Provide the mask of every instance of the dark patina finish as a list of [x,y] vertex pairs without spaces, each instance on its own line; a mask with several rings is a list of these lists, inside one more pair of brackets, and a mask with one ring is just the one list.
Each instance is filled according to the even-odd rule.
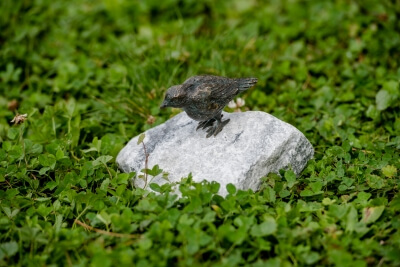
[[191,118],[199,122],[198,126],[196,130],[200,128],[205,129],[208,127],[207,132],[207,138],[213,135],[216,136],[230,120],[228,119],[222,122],[222,110],[236,95],[254,86],[257,82],[257,78],[231,78],[209,75],[203,75],[199,76],[195,76],[188,79],[182,84],[173,86],[168,89],[164,100],[160,108],[171,107],[182,108],[187,114]]

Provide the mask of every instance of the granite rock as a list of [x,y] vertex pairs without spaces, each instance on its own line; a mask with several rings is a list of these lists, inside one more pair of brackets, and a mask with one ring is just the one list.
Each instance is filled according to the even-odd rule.
[[[260,178],[271,172],[278,173],[280,169],[291,167],[296,174],[300,173],[306,165],[309,159],[313,157],[314,149],[305,136],[293,126],[280,120],[269,114],[257,111],[250,111],[239,113],[223,113],[225,119],[231,119],[221,133],[215,137],[205,138],[206,132],[202,130],[195,131],[198,123],[191,119],[183,112],[177,115],[164,123],[145,132],[144,142],[148,155],[148,169],[157,164],[165,172],[169,173],[168,180],[175,183],[192,172],[193,180],[199,182],[203,180],[219,182],[221,186],[218,194],[227,195],[226,185],[232,183],[238,189],[246,190],[250,189],[257,190],[261,182]],[[138,136],[136,136],[122,149],[117,157],[116,161],[120,169],[125,172],[136,172],[138,175],[145,165],[145,154],[142,144],[137,144]],[[167,181],[160,175],[153,178],[152,183],[163,184]],[[144,180],[135,178],[135,185],[144,187]]]

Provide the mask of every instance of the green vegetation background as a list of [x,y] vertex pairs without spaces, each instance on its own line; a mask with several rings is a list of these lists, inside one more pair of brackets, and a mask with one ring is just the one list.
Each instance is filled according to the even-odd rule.
[[[400,197],[399,193],[400,145],[400,4],[398,0],[272,1],[240,0],[236,1],[186,0],[147,1],[105,0],[101,1],[1,0],[0,8],[0,266],[13,266],[139,266],[302,266],[306,265],[343,266],[400,266]],[[179,110],[160,111],[158,107],[167,88],[193,75],[206,73],[232,77],[253,76],[260,78],[258,85],[244,94],[245,109],[265,111],[295,126],[303,132],[315,147],[316,154],[299,178],[290,172],[264,177],[260,192],[238,191],[231,185],[226,199],[216,195],[219,185],[214,183],[193,183],[190,176],[180,184],[183,199],[176,200],[169,186],[151,186],[162,194],[156,195],[131,186],[130,179],[134,174],[120,174],[114,162],[116,154],[130,138],[165,121]],[[10,122],[17,113],[27,114],[27,121],[17,126]]]

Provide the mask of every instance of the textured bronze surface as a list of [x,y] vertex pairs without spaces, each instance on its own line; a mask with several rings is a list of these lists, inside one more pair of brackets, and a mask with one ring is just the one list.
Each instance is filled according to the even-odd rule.
[[208,126],[207,133],[207,138],[213,135],[216,136],[230,120],[222,121],[222,109],[237,95],[253,86],[258,82],[257,78],[231,78],[209,75],[202,75],[200,76],[194,76],[186,80],[183,84],[173,86],[168,89],[164,100],[160,107],[171,107],[182,108],[187,114],[191,118],[199,122],[197,129],[201,128],[205,130]]

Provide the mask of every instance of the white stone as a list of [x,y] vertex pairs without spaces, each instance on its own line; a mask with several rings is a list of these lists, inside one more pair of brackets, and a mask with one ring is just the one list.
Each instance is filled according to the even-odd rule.
[[[169,173],[168,179],[172,182],[178,182],[192,172],[193,181],[200,182],[204,180],[217,182],[221,185],[219,193],[223,196],[227,194],[226,185],[232,183],[238,189],[246,190],[250,189],[257,190],[261,183],[260,179],[271,172],[278,173],[280,169],[291,167],[296,174],[300,173],[306,165],[308,160],[313,157],[314,151],[313,147],[303,134],[293,126],[278,119],[267,113],[256,111],[250,111],[241,113],[224,113],[223,120],[230,118],[230,121],[216,137],[206,138],[206,132],[200,129],[196,132],[197,122],[191,119],[183,112],[162,124],[145,132],[144,142],[148,155],[148,169],[157,164],[165,172]],[[136,172],[138,175],[145,166],[145,156],[142,144],[137,144],[138,136],[136,136],[122,149],[117,157],[116,161],[120,169],[125,172]],[[167,182],[159,175],[152,180],[153,183],[163,184]],[[143,187],[145,182],[141,179],[135,179],[136,186]]]

